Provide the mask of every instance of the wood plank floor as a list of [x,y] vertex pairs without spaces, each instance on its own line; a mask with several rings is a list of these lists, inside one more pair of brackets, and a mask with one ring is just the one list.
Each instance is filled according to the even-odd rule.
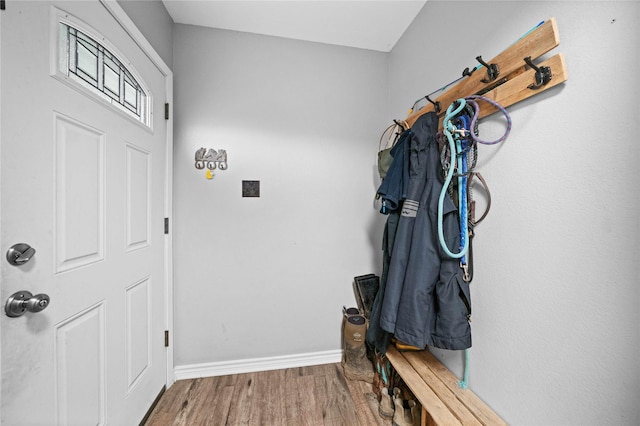
[[378,415],[378,402],[370,384],[346,379],[340,364],[327,364],[306,367],[178,381],[166,391],[146,422],[144,426],[249,425],[308,425],[387,426],[392,424]]

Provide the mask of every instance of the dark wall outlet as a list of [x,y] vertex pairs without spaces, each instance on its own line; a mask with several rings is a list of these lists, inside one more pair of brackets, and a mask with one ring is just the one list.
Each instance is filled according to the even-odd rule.
[[254,181],[242,180],[242,197],[260,197],[260,181]]

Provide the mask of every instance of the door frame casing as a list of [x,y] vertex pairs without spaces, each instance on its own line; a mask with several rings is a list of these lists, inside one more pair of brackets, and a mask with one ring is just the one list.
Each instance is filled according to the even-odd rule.
[[[120,5],[114,0],[99,0],[125,30],[140,48],[165,77],[166,102],[171,106],[173,105],[173,72],[164,61]],[[173,240],[170,226],[169,233],[165,235],[164,247],[165,269],[164,283],[165,301],[164,311],[165,321],[165,328],[169,333],[166,362],[166,387],[169,388],[175,381],[173,339]],[[165,187],[165,213],[164,217],[169,219],[169,223],[172,224],[173,156],[173,108],[169,108],[169,116],[166,122],[166,158],[164,187]]]
[[[2,160],[2,97],[1,95],[2,91],[2,56],[0,51],[0,165]],[[0,235],[2,235],[2,204],[0,201]],[[0,345],[0,382],[1,380],[1,375],[2,367],[1,363],[2,357],[2,345]],[[2,419],[2,394],[0,391],[0,419]],[[0,27],[0,49],[2,45],[2,32]],[[2,340],[1,329],[3,327],[0,327],[0,341]],[[1,178],[1,173],[0,176],[0,189],[2,185]],[[0,279],[0,291],[2,288],[2,284]],[[2,13],[1,9],[0,13]]]

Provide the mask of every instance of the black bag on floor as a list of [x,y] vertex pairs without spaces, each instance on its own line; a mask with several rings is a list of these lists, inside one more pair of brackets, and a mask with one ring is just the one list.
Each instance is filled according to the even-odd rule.
[[379,286],[379,277],[374,274],[366,274],[368,275],[356,276],[354,279],[354,291],[357,304],[360,311],[369,320],[370,315],[373,305]]

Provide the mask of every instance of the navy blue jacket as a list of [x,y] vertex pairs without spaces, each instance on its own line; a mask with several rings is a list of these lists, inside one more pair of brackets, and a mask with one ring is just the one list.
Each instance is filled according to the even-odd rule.
[[[379,292],[372,314],[371,333],[366,334],[371,343],[383,341],[376,335],[383,331],[390,334],[403,343],[422,348],[429,346],[447,349],[465,349],[471,346],[471,334],[469,320],[471,313],[471,303],[469,285],[463,279],[458,259],[449,258],[442,250],[438,241],[437,222],[438,200],[442,186],[442,169],[440,164],[438,146],[435,140],[438,124],[436,113],[427,113],[419,118],[412,127],[409,150],[408,191],[400,212],[386,271],[384,291]],[[445,198],[443,228],[448,248],[456,253],[459,249],[460,233],[459,220],[456,207],[447,194]],[[388,223],[384,233],[390,232]]]

